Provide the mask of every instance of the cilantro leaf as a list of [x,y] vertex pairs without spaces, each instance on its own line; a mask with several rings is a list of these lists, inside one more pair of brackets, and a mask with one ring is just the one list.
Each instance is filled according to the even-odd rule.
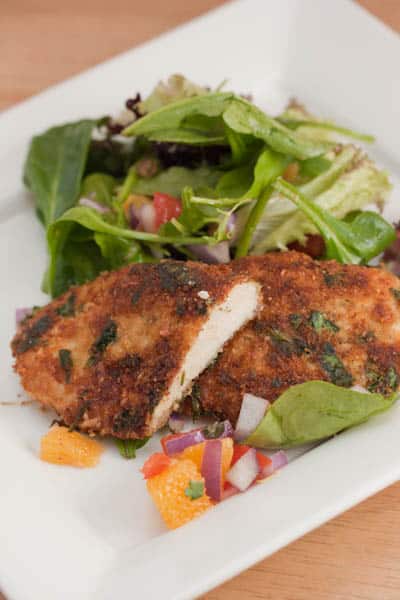
[[187,488],[186,488],[184,492],[186,496],[190,498],[192,501],[197,499],[203,496],[204,494],[204,483],[201,481],[196,481],[190,480]]

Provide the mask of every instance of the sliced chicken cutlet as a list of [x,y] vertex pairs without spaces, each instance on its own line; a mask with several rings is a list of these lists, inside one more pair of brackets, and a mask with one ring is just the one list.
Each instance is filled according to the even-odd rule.
[[234,425],[238,417],[244,392],[248,392],[273,401],[290,386],[311,380],[325,380],[341,386],[348,387],[358,384],[371,391],[389,394],[398,389],[400,380],[400,280],[386,271],[376,268],[340,264],[334,261],[314,261],[304,254],[293,252],[282,252],[241,259],[230,264],[234,273],[253,278],[261,284],[263,296],[263,308],[256,318],[239,331],[226,345],[216,361],[195,382],[190,400],[192,410],[210,412],[221,418],[229,418]]
[[12,343],[16,369],[27,392],[43,405],[53,408],[67,425],[89,432],[113,435],[122,438],[137,438],[148,436],[165,424],[173,408],[190,389],[192,380],[214,359],[226,341],[245,323],[255,315],[259,300],[259,285],[249,280],[246,273],[234,272],[228,267],[214,267],[197,263],[165,261],[158,264],[140,264],[102,275],[92,282],[75,288],[40,310],[22,324]]

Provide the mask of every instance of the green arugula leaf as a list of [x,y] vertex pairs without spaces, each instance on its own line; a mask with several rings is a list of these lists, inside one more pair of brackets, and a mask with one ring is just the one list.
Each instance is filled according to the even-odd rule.
[[335,259],[342,263],[357,264],[368,261],[379,254],[396,239],[395,229],[377,213],[367,211],[357,214],[351,222],[347,222],[337,219],[305,196],[297,188],[279,178],[274,185],[275,189],[290,200],[303,211],[316,227],[323,237],[326,245],[326,257]]
[[196,481],[190,480],[187,488],[186,488],[184,492],[187,497],[188,497],[193,501],[197,499],[198,499],[204,495],[204,483],[201,481]]
[[289,388],[273,403],[256,429],[247,439],[245,443],[258,447],[267,448],[287,448],[321,440],[332,436],[343,430],[366,421],[371,417],[390,408],[397,398],[397,394],[393,394],[388,397],[379,394],[363,393],[341,387],[322,381],[310,381]]
[[96,124],[95,120],[84,120],[51,128],[42,134],[34,137],[31,142],[24,168],[24,182],[34,195],[38,212],[43,223],[47,226],[58,219],[65,211],[74,205],[78,197],[87,159],[92,132]]
[[136,458],[136,451],[141,448],[147,443],[150,438],[148,437],[143,439],[136,439],[124,440],[115,438],[115,442],[122,457],[128,459],[132,459]]

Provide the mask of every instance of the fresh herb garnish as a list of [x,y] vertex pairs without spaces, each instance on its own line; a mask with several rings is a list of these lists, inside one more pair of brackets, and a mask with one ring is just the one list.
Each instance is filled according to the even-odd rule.
[[24,335],[17,341],[15,348],[16,353],[19,354],[23,353],[36,346],[40,341],[43,335],[46,333],[53,323],[52,317],[48,315],[44,315],[44,316],[40,318],[24,332]]
[[132,459],[136,458],[136,451],[141,448],[147,443],[150,438],[146,437],[148,438],[138,439],[123,440],[121,439],[115,438],[115,442],[122,457],[128,459]]
[[60,306],[56,309],[56,313],[61,316],[74,316],[75,314],[75,306],[76,298],[75,294],[71,293],[68,297],[65,303]]
[[303,322],[303,318],[301,315],[293,313],[289,315],[289,321],[292,326],[294,329],[298,329],[300,327]]
[[379,366],[370,361],[368,361],[366,365],[367,389],[371,392],[381,393],[385,395],[389,394],[397,389],[399,382],[399,376],[394,367],[390,367],[385,371],[380,370]]
[[117,325],[114,321],[110,319],[106,324],[103,329],[101,333],[92,345],[90,350],[90,354],[87,363],[88,366],[94,366],[101,358],[108,345],[115,342],[117,338]]
[[204,428],[203,428],[202,432],[203,434],[206,439],[215,439],[220,437],[224,431],[225,429],[225,424],[222,422],[216,422],[212,424],[211,424]]
[[319,332],[323,329],[329,330],[335,333],[339,331],[339,327],[335,323],[324,316],[322,312],[316,311],[312,311],[309,319],[310,323],[315,330]]
[[338,386],[349,387],[353,384],[353,379],[351,374],[347,371],[339,357],[337,356],[333,347],[330,343],[325,343],[324,346],[320,361],[323,368],[329,377],[330,381]]
[[60,365],[63,370],[65,374],[65,382],[68,383],[70,382],[71,375],[73,367],[73,361],[71,351],[67,349],[60,349],[58,354],[59,358]]
[[188,486],[185,490],[184,492],[186,496],[190,498],[192,501],[198,499],[204,495],[204,483],[201,481],[196,481],[190,480]]

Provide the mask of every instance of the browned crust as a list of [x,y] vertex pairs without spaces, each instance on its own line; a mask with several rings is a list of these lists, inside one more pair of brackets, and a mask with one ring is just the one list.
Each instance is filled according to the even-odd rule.
[[[105,273],[92,282],[73,289],[43,308],[22,324],[12,342],[15,366],[24,387],[37,401],[56,410],[66,424],[87,431],[127,438],[143,437],[152,433],[149,424],[153,410],[169,387],[182,364],[187,352],[205,320],[210,306],[223,301],[234,283],[243,279],[244,275],[234,273],[227,267],[211,267],[199,263],[164,261],[158,264],[136,264],[111,273]],[[197,295],[203,289],[210,294],[206,301]],[[64,362],[60,361],[59,350],[64,350]],[[65,315],[73,306],[73,314]]]
[[[317,379],[332,381],[342,385],[358,384],[383,393],[390,393],[399,386],[400,362],[400,302],[392,290],[400,290],[400,281],[394,276],[381,269],[338,264],[334,261],[317,262],[300,253],[284,252],[243,259],[231,263],[232,270],[259,281],[262,286],[264,306],[257,319],[248,324],[229,341],[215,363],[200,376],[195,384],[192,400],[200,402],[202,410],[236,422],[244,393],[249,392],[273,401],[291,385]],[[318,331],[312,326],[311,314],[317,310],[338,327],[338,331],[323,327]],[[334,368],[336,359],[326,357],[333,352],[344,368]]]

